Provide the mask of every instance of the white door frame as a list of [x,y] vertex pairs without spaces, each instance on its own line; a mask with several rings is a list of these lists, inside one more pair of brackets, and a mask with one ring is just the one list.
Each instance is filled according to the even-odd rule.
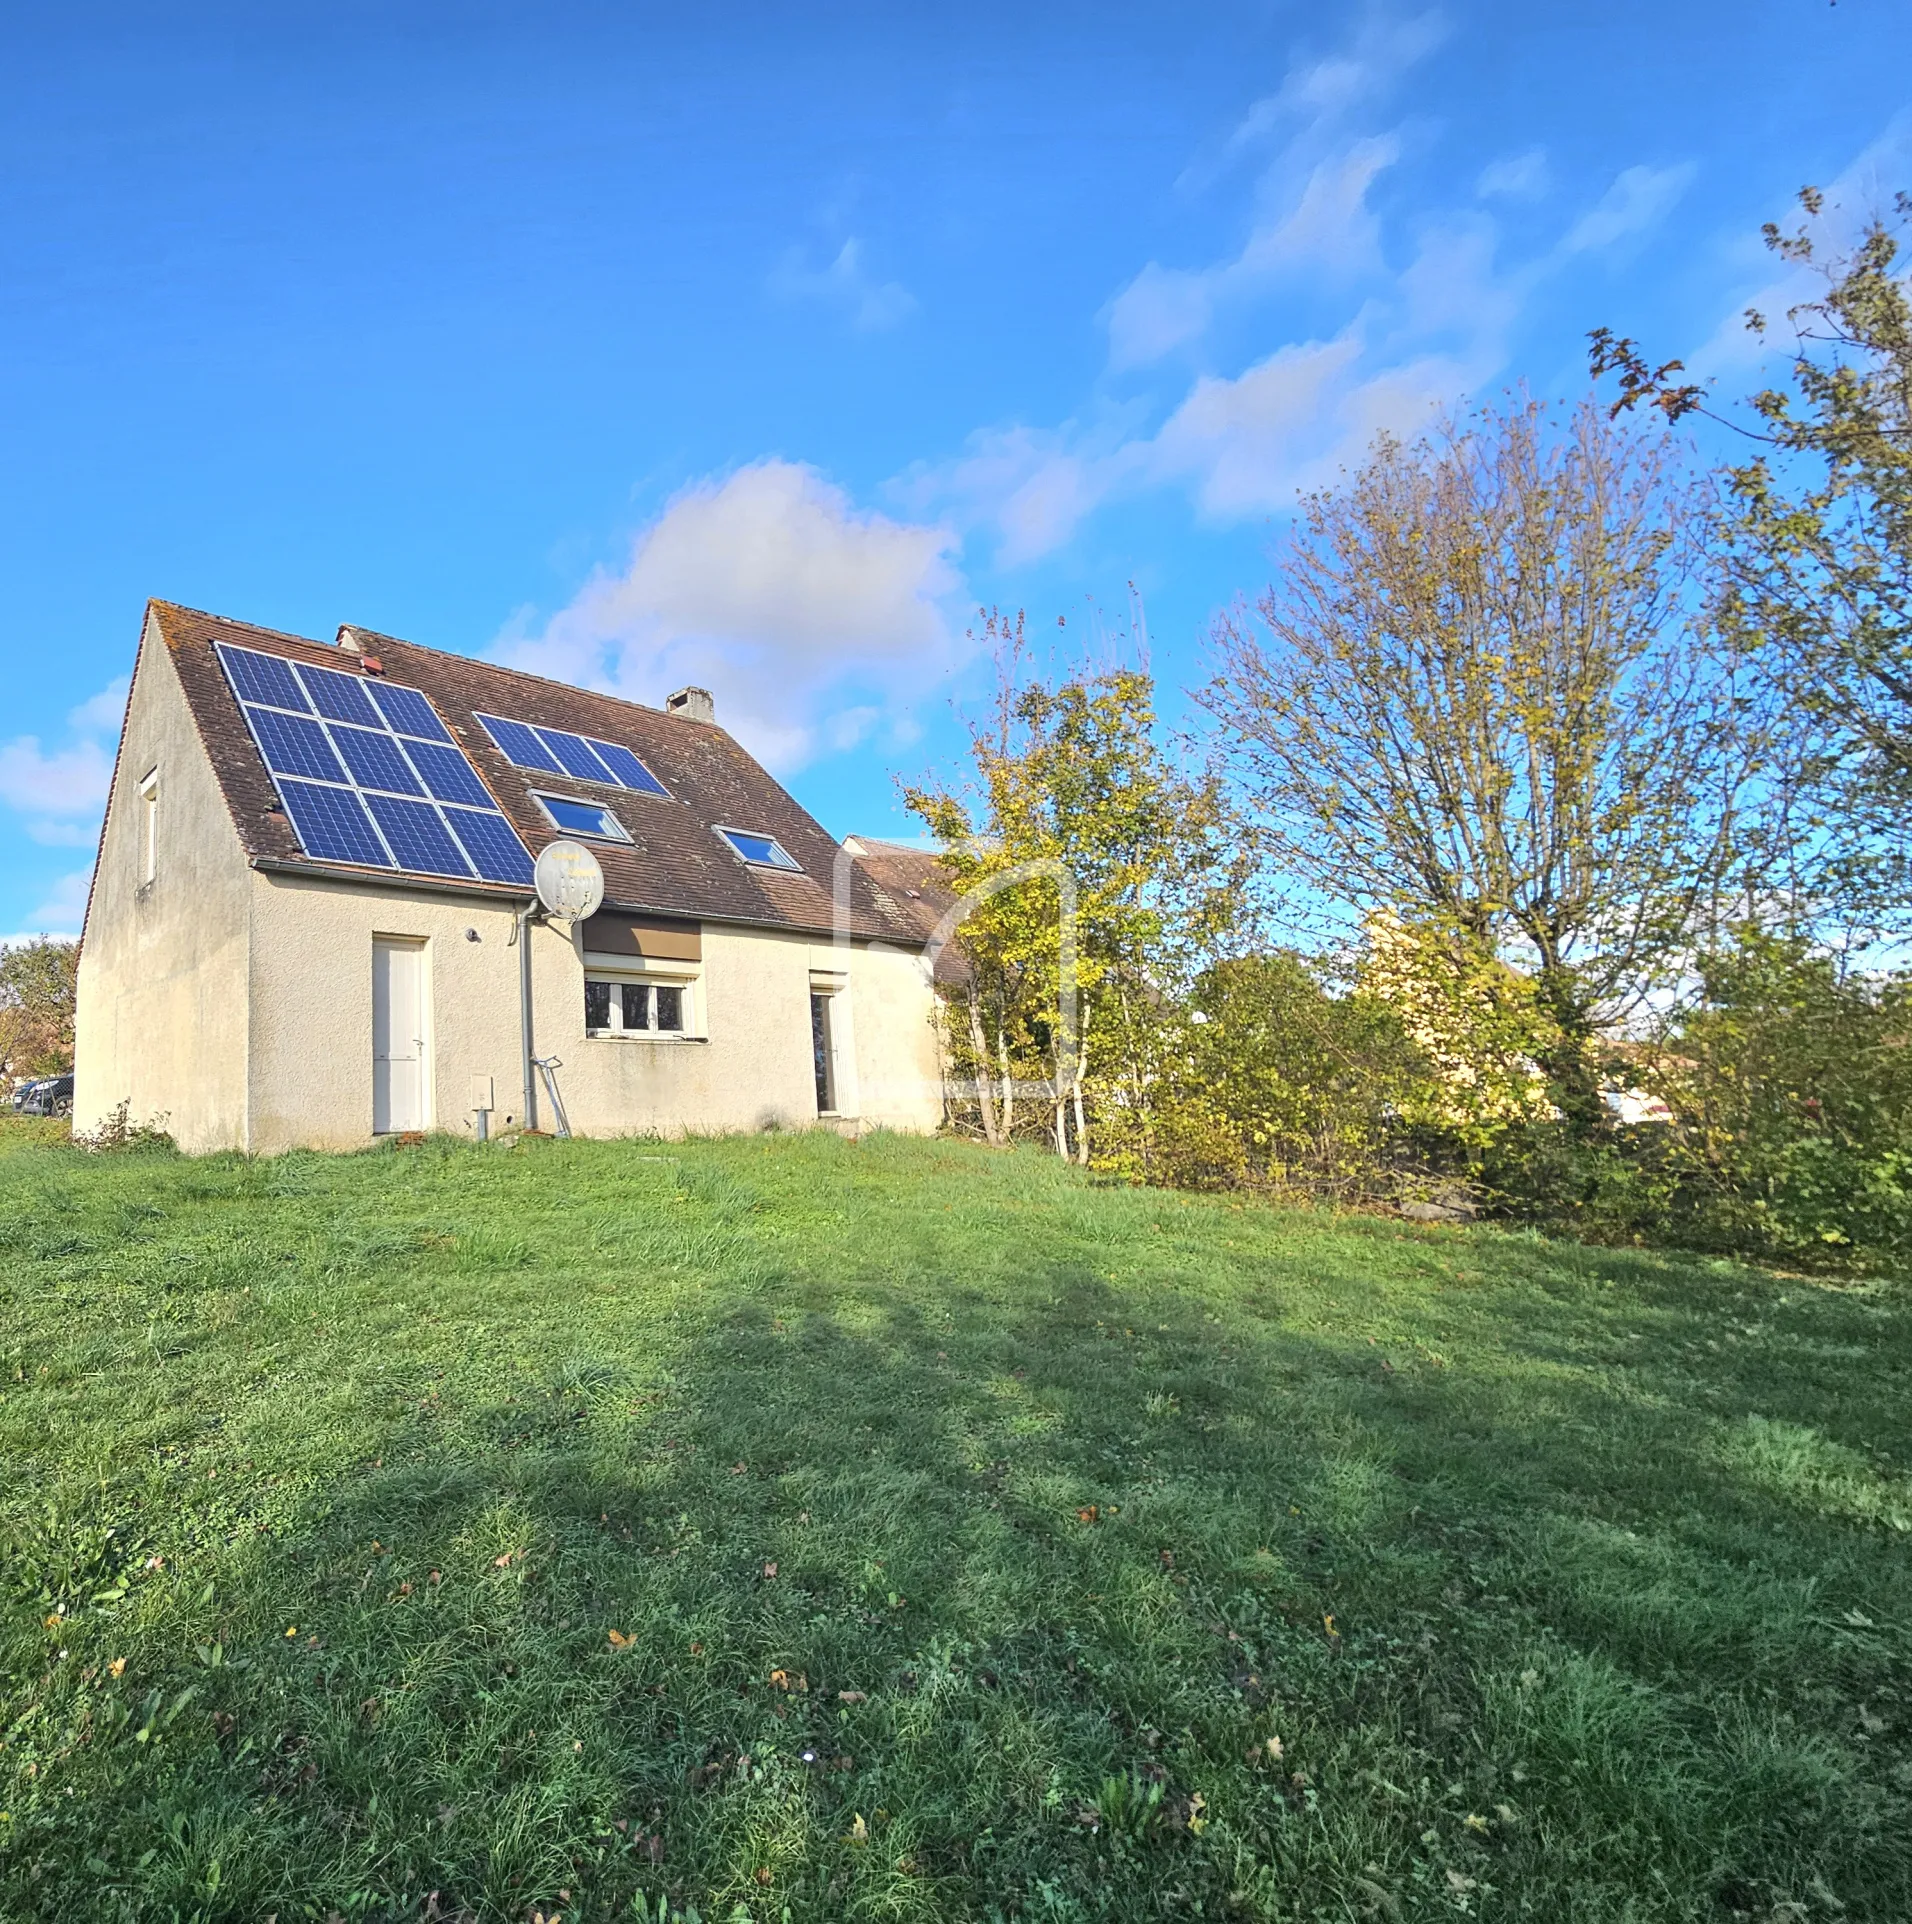
[[857,1082],[851,993],[847,976],[812,969],[809,979],[811,996],[824,998],[833,1108],[821,1113],[827,1121],[856,1120],[860,1114],[860,1094]]
[[[373,936],[372,974],[373,1134],[391,1134],[430,1130],[434,1116],[432,1007],[430,945],[427,938],[391,935]],[[416,1114],[408,1119],[401,1112],[387,1067],[383,1111],[381,1115],[380,1065],[412,1060],[388,1050],[385,1057],[379,1056],[379,1003],[381,966],[390,967],[385,958],[400,955],[415,957],[416,1035],[410,1039],[415,1047]]]

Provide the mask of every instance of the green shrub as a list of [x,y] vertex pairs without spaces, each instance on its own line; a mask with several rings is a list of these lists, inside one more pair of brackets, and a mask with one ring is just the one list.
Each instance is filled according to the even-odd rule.
[[1097,1114],[1101,1165],[1145,1179],[1204,1189],[1242,1185],[1304,1191],[1340,1200],[1375,1200],[1396,1195],[1411,1172],[1458,1165],[1445,1140],[1411,1120],[1429,1109],[1437,1073],[1387,1002],[1362,990],[1343,993],[1323,967],[1291,952],[1219,962],[1199,976],[1186,1006],[1165,1018],[1155,1039],[1157,1062],[1148,1105]]
[[1704,1005],[1686,1024],[1660,1075],[1660,1083],[1679,1120],[1663,1156],[1675,1172],[1674,1226],[1687,1240],[1791,1260],[1902,1264],[1912,1257],[1912,1009],[1912,977],[1903,972],[1858,975],[1801,942],[1748,933],[1733,948],[1706,960]]
[[1905,1043],[1912,1021],[1912,976],[1853,974],[1805,943],[1750,931],[1702,964],[1700,1001],[1662,1049],[1616,1063],[1609,1081],[1634,1080],[1666,1100],[1672,1121],[1613,1127],[1590,1138],[1548,1119],[1502,1130],[1475,1158],[1474,1171],[1496,1213],[1604,1241],[1656,1242],[1818,1268],[1895,1268],[1912,1263],[1912,1060]]

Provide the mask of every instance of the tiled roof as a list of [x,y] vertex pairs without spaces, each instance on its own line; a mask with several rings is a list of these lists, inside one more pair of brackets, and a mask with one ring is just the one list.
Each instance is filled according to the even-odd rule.
[[[365,654],[158,601],[149,604],[177,671],[243,845],[256,864],[291,864],[369,879],[393,874],[316,861],[303,853],[213,650],[216,640],[339,670],[366,672],[364,658],[376,658],[385,680],[418,689],[430,699],[533,854],[559,836],[531,798],[531,785],[608,804],[633,838],[629,846],[593,840],[611,907],[828,934],[834,929],[833,883],[841,852],[833,839],[722,727],[359,629],[346,631]],[[668,800],[590,782],[534,775],[508,763],[473,716],[479,711],[596,737],[630,747],[671,792]],[[853,934],[910,942],[915,926],[859,866],[846,860]],[[802,867],[801,874],[749,866],[713,831],[716,824],[773,835]],[[495,885],[419,877],[420,884],[496,895]]]
[[[951,875],[934,852],[862,835],[853,835],[845,840],[859,867],[882,894],[884,907],[907,926],[916,944],[925,944],[960,898]],[[937,980],[949,984],[967,983],[970,972],[966,956],[952,939],[938,953],[935,970]]]

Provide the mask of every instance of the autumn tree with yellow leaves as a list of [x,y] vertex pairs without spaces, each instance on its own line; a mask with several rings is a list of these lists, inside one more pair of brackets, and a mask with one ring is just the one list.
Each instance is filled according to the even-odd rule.
[[906,801],[938,841],[944,867],[966,899],[960,936],[970,980],[953,1005],[949,1044],[987,1140],[1006,1141],[1037,1123],[1059,1153],[1087,1165],[1096,1129],[1145,1127],[1161,1015],[1215,937],[1236,920],[1247,860],[1226,829],[1218,781],[1182,770],[1160,740],[1151,674],[1134,665],[1038,672],[1022,618],[990,614],[982,637],[996,652],[994,699],[970,727],[970,769],[958,783],[905,788]]
[[16,1078],[57,1074],[72,1068],[75,1033],[75,991],[79,944],[42,937],[34,941],[0,946],[0,1075]]
[[1407,443],[1384,435],[1345,486],[1305,497],[1271,585],[1256,606],[1218,624],[1219,671],[1201,696],[1265,854],[1297,914],[1355,929],[1382,914],[1472,959],[1445,972],[1463,984],[1488,963],[1511,964],[1532,982],[1539,1069],[1556,1110],[1581,1132],[1602,1126],[1596,1040],[1704,939],[1731,906],[1771,726],[1731,646],[1709,622],[1715,554],[1709,498],[1670,437],[1614,421],[1591,400],[1563,411],[1518,395]]

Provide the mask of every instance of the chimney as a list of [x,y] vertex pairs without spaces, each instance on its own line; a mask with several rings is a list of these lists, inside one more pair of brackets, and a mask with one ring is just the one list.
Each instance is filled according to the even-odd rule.
[[688,686],[668,696],[665,705],[667,712],[692,720],[715,723],[714,701],[710,691],[700,687]]

